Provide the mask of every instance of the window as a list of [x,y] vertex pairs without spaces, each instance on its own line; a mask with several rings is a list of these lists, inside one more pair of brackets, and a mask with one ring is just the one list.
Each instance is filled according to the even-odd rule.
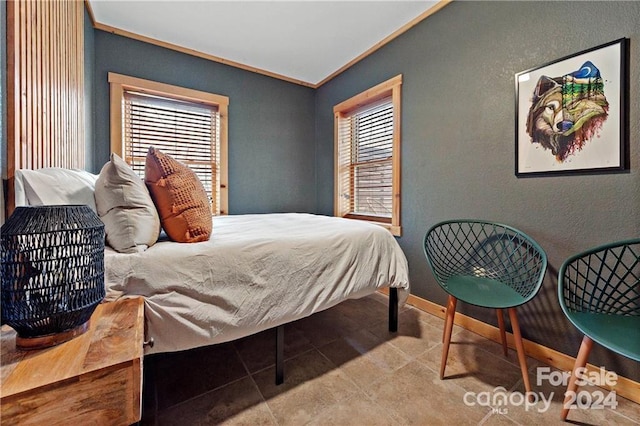
[[334,107],[335,127],[335,178],[334,215],[342,217],[372,221],[387,227],[394,235],[401,236],[400,213],[400,104],[402,76],[397,76],[343,102]]
[[228,202],[227,185],[227,117],[228,101],[227,97],[111,73],[108,74],[111,88],[111,149],[125,160],[139,176],[144,177],[145,161],[149,146],[155,147],[191,168],[202,182],[210,198],[213,215],[226,214]]

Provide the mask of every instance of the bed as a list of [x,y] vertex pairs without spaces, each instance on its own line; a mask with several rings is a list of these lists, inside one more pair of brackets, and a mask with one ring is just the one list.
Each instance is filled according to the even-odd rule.
[[400,288],[400,304],[406,299],[408,284],[406,260],[395,240],[388,231],[376,225],[339,218],[304,214],[287,213],[229,216],[220,216],[213,219],[214,231],[210,241],[188,245],[162,240],[142,253],[122,254],[107,248],[105,255],[105,282],[108,298],[124,295],[141,295],[145,297],[145,312],[148,336],[154,338],[155,345],[146,352],[169,352],[233,340],[293,321],[331,307],[348,298],[359,298],[384,287]]
[[[281,383],[283,379],[282,367],[283,325],[331,307],[347,299],[362,297],[384,288],[389,287],[389,329],[396,332],[398,307],[407,299],[409,288],[407,260],[397,242],[389,231],[378,225],[361,221],[303,213],[276,213],[220,216],[213,217],[213,231],[208,241],[193,243],[179,243],[169,240],[166,236],[143,250],[131,253],[121,253],[107,246],[105,250],[105,288],[108,301],[122,297],[143,296],[145,301],[146,338],[154,343],[145,347],[145,354],[178,351],[230,341],[268,329],[276,328],[276,382]],[[88,204],[95,209],[92,197],[97,176],[87,172],[53,169],[16,173],[16,205],[43,204]]]

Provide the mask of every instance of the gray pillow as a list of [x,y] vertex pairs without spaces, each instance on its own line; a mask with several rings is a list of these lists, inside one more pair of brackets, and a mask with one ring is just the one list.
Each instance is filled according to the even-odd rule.
[[158,240],[160,229],[160,221],[156,208],[142,179],[130,168],[128,164],[117,155],[112,152],[110,161],[104,165],[96,182],[95,191],[95,201],[98,214],[105,225],[105,229],[107,244],[119,252],[126,253],[132,253],[144,251]]

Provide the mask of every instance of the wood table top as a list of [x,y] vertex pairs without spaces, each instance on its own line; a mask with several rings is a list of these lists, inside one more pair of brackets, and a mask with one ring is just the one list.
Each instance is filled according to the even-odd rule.
[[7,325],[1,327],[1,351],[0,362],[1,366],[0,397],[3,398],[33,389],[75,378],[91,372],[111,367],[143,357],[144,326],[140,326],[144,320],[144,309],[143,298],[132,298],[99,304],[90,320],[89,328],[85,333],[57,346],[36,350],[22,350],[15,348],[16,332]]

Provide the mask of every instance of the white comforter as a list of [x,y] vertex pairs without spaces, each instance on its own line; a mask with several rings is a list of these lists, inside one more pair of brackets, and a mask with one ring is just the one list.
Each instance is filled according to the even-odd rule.
[[148,353],[175,351],[232,340],[289,322],[328,308],[348,298],[359,298],[383,287],[398,287],[400,303],[405,303],[409,288],[407,260],[392,234],[380,226],[352,220],[331,217],[291,213],[285,214],[246,215],[215,217],[212,237],[208,242],[185,244],[166,241],[157,243],[143,253],[121,254],[107,248],[105,255],[105,282],[108,297],[124,295],[141,295],[145,297],[145,315],[147,323],[147,337],[154,337],[155,347],[146,349]]

